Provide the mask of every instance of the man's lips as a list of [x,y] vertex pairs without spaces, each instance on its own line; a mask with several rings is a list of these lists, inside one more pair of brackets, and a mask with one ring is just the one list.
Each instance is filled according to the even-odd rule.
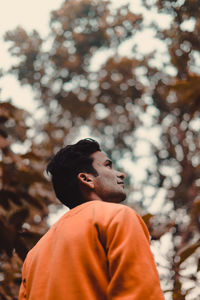
[[124,182],[118,182],[118,184],[122,185],[124,188]]

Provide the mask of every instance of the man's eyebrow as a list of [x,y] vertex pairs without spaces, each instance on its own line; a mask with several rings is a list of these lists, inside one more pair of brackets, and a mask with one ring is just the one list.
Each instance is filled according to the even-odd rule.
[[111,165],[112,165],[112,161],[109,159],[108,158],[105,162],[105,164],[108,163]]

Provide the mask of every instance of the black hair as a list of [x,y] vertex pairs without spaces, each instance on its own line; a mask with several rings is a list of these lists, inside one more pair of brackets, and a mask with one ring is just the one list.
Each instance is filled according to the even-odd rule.
[[52,181],[56,196],[62,203],[70,208],[72,208],[82,203],[82,197],[78,182],[78,178],[77,177],[80,172],[87,172],[93,174],[94,176],[98,176],[97,171],[93,168],[92,164],[93,160],[90,155],[97,151],[101,151],[100,146],[96,140],[88,138],[81,140],[75,144],[67,146],[59,150],[56,154],[51,160],[48,165],[46,171],[51,174]]

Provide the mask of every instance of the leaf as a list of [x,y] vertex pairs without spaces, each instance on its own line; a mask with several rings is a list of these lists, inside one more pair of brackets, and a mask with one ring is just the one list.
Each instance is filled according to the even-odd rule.
[[26,245],[23,240],[19,237],[18,237],[15,242],[15,249],[17,253],[22,260],[24,260],[28,252],[28,249]]
[[2,198],[4,197],[0,198],[0,206],[2,206],[5,210],[9,210],[10,208],[10,204],[7,198]]
[[39,240],[42,236],[43,235],[37,232],[25,231],[19,233],[20,237],[24,240],[24,242],[27,246],[28,250],[30,250]]
[[20,156],[24,159],[35,160],[40,162],[41,160],[41,158],[36,152],[32,151],[30,152],[28,152]]
[[9,200],[10,200],[17,205],[21,205],[22,204],[20,200],[20,196],[18,194],[11,191],[9,190],[3,189],[1,190],[0,191],[0,205],[4,207],[4,208],[8,210],[10,207]]
[[149,225],[152,218],[153,217],[154,217],[152,214],[148,213],[144,215],[143,214],[142,218],[146,225],[148,226]]
[[199,272],[200,270],[200,259],[199,257],[197,268],[197,272]]
[[7,147],[11,144],[10,143],[7,139],[0,135],[0,148],[2,149]]
[[197,216],[199,216],[200,214],[200,199],[198,196],[193,202],[193,214]]
[[9,219],[9,223],[14,226],[17,230],[21,228],[22,225],[27,218],[29,214],[29,210],[27,208],[23,208],[15,212],[11,215]]
[[195,252],[198,247],[200,247],[200,240],[195,243],[196,244],[190,245],[191,246],[185,248],[178,253],[178,254],[180,257],[180,264],[182,263],[190,256]]
[[13,227],[10,226],[6,224],[5,220],[2,219],[4,218],[0,218],[0,239],[1,241],[0,246],[0,250],[6,251],[6,252],[10,257],[12,256],[12,252],[14,248],[14,244],[16,237],[16,232]]
[[32,197],[30,194],[26,193],[20,193],[20,195],[29,205],[34,206],[39,209],[43,209],[43,203],[41,203],[41,201],[36,197]]

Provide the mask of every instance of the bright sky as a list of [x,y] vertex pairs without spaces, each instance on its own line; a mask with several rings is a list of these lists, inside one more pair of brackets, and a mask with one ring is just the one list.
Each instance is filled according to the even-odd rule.
[[7,1],[0,0],[0,13],[1,25],[0,29],[1,35],[7,30],[11,30],[18,25],[22,26],[29,30],[35,29],[39,31],[44,37],[48,32],[49,12],[58,8],[64,0],[20,0],[16,1],[10,0],[5,0]]
[[[0,69],[7,70],[12,64],[15,60],[9,55],[8,50],[9,44],[3,41],[3,37],[6,31],[15,29],[18,25],[22,26],[25,30],[30,31],[36,29],[43,38],[48,34],[48,24],[50,15],[50,11],[57,9],[63,1],[61,0],[19,0],[15,1],[11,0],[5,0],[7,1],[0,0],[0,18],[1,22],[0,31]],[[13,102],[17,105],[31,112],[36,109],[36,105],[33,101],[33,93],[30,87],[21,87],[20,85],[14,77],[9,75],[4,78],[0,80],[0,88],[2,88],[1,95],[1,99],[5,100],[8,98],[12,98]]]

